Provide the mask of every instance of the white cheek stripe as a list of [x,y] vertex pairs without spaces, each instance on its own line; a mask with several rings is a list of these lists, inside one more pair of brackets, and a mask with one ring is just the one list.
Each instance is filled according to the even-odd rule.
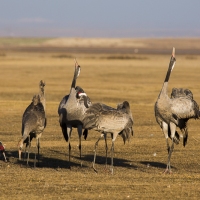
[[175,61],[172,67],[172,70],[170,71],[172,71],[175,65]]
[[87,94],[85,93],[80,93],[79,96],[87,96]]

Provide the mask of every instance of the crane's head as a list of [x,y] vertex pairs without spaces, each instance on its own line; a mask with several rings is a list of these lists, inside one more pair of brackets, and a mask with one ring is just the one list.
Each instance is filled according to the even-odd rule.
[[43,88],[45,85],[45,81],[43,80],[42,79],[39,83],[40,88]]
[[87,96],[87,95],[84,91],[80,86],[76,86],[75,91],[76,89],[76,98],[79,99],[83,96]]
[[90,104],[91,106],[91,103],[89,98],[82,88],[80,86],[76,86],[75,91],[76,89],[76,97],[78,100],[82,100],[83,99],[85,107],[88,108],[89,106]]
[[125,101],[117,105],[117,109],[119,110],[122,109],[126,109],[124,110],[129,109],[130,109],[130,106],[128,101]]
[[4,151],[5,149],[5,148],[2,142],[0,140],[0,151]]
[[81,68],[76,59],[74,59],[75,65],[75,71],[76,79],[80,74],[80,72]]

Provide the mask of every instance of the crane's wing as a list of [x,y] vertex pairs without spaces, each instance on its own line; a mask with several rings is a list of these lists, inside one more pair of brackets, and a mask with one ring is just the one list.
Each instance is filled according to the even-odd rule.
[[89,129],[93,129],[102,132],[112,132],[110,133],[117,132],[119,133],[128,126],[132,125],[131,121],[130,116],[125,113],[123,113],[111,107],[105,105],[105,104],[96,103],[92,105],[91,105],[87,111],[83,121],[84,128]]
[[176,98],[183,97],[188,98],[192,100],[193,100],[193,94],[189,89],[179,88],[174,88],[172,89],[171,98]]
[[64,96],[60,103],[58,107],[58,114],[60,115],[61,114],[64,107],[69,97],[69,95],[65,95],[67,96]]
[[195,119],[199,118],[199,107],[197,103],[193,100],[191,98],[179,97],[177,98],[172,99],[171,110],[175,118],[182,119],[186,119],[195,118]]
[[23,115],[22,122],[22,135],[24,130],[24,129],[28,127],[28,131],[31,132],[36,132],[41,130],[44,129],[46,121],[44,108],[42,104],[43,103],[40,103],[35,106],[31,103],[25,111]]

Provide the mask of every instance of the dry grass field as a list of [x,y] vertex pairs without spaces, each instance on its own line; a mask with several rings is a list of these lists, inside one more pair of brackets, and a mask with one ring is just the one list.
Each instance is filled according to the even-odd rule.
[[[172,49],[164,39],[159,44],[159,48],[163,47],[164,54],[148,49],[148,54],[133,53],[129,52],[120,53],[110,45],[108,52],[102,53],[98,50],[91,53],[85,50],[91,48],[86,45],[84,51],[74,51],[68,52],[66,47],[57,51],[55,44],[45,39],[29,41],[17,40],[13,42],[8,39],[0,39],[0,140],[5,144],[8,161],[6,164],[0,156],[0,200],[7,199],[90,199],[200,199],[200,121],[194,120],[189,120],[189,136],[188,143],[184,149],[181,139],[180,144],[175,146],[171,161],[173,174],[163,174],[167,160],[167,151],[165,139],[154,117],[154,104],[161,88],[166,74]],[[82,86],[93,102],[101,102],[114,107],[124,100],[129,100],[134,120],[134,135],[129,143],[124,144],[122,139],[119,135],[115,143],[114,166],[114,176],[105,169],[105,152],[104,141],[99,142],[96,165],[98,174],[93,171],[92,166],[94,145],[101,133],[90,131],[87,140],[82,140],[83,167],[80,166],[77,131],[73,130],[71,142],[72,148],[72,169],[68,170],[68,145],[63,138],[59,124],[57,110],[59,103],[63,96],[69,93],[74,67],[74,56],[81,67],[81,73],[76,84]],[[21,135],[21,120],[23,112],[32,100],[32,96],[38,92],[38,84],[42,78],[46,83],[47,115],[48,123],[41,139],[41,158],[39,167],[33,169],[33,163],[35,148],[35,140],[33,140],[31,150],[31,161],[28,168],[25,163],[18,161],[18,154],[17,143]],[[190,89],[194,93],[194,98],[200,105],[200,55],[193,54],[191,43],[182,39],[176,52],[177,61],[169,82],[169,95],[173,87],[182,87]],[[34,50],[34,42],[41,42],[46,44],[45,49],[39,46]],[[140,45],[146,45],[147,39],[140,41]],[[19,47],[22,42],[28,51]],[[110,149],[111,141],[109,137],[108,142]],[[169,51],[167,55],[165,48]],[[194,49],[199,47],[194,45]]]

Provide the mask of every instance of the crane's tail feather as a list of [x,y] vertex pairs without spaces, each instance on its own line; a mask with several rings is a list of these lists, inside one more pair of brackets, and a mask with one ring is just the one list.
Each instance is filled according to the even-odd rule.
[[183,136],[183,146],[185,147],[187,143],[188,135],[187,127],[181,129]]
[[183,146],[185,147],[187,143],[187,141],[188,135],[184,135],[186,136],[183,138]]
[[63,135],[67,143],[68,141],[68,137],[66,124],[60,124],[60,127],[61,125]]
[[177,144],[178,145],[180,141],[180,137],[177,131],[175,133],[174,140],[175,144]]
[[119,135],[121,135],[123,139],[125,145],[126,140],[128,140],[129,141],[132,134],[133,137],[133,132],[132,128],[125,128],[124,130],[119,133]]
[[83,120],[84,127],[85,131],[87,129],[91,129],[95,128],[97,120],[92,113],[91,116],[89,113]]
[[87,139],[88,131],[88,129],[84,129],[83,135],[85,140]]
[[[173,139],[174,143],[178,145],[180,141],[180,137],[177,131],[176,130],[175,135]],[[169,128],[168,126],[168,135],[170,139],[172,139],[171,136],[170,126]]]
[[200,113],[199,106],[194,100],[194,105],[195,115],[195,119],[199,119],[200,117]]

